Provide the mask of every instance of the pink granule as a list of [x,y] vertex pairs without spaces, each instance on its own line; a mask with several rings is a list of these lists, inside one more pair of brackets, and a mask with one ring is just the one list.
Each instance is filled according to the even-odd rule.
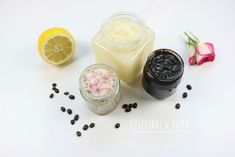
[[102,96],[106,95],[110,93],[114,87],[115,83],[115,79],[113,75],[113,72],[109,70],[102,68],[89,68],[84,75],[83,80],[82,79],[84,86],[85,90],[89,93],[95,96]]

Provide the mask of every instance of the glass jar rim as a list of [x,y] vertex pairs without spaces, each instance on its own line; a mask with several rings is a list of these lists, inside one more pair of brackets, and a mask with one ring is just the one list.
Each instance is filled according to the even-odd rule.
[[[112,45],[116,47],[124,48],[138,45],[138,43],[139,43],[143,40],[142,36],[143,37],[145,33],[145,31],[144,31],[146,27],[145,24],[144,20],[136,14],[132,12],[119,12],[117,13],[116,13],[112,15],[106,20],[103,23],[101,27],[101,33],[102,33],[105,40],[107,42]],[[114,42],[110,41],[109,37],[104,33],[105,27],[109,22],[115,19],[117,19],[121,17],[127,17],[131,19],[136,21],[139,25],[141,29],[142,30],[139,38],[131,42],[125,43],[118,42]]]
[[[117,87],[119,92],[119,88],[120,82],[116,73],[113,68],[107,65],[103,64],[93,64],[89,66],[84,69],[81,74],[79,80],[79,86],[80,92],[85,99],[100,100],[110,97],[111,95],[115,93],[116,89],[117,89]],[[112,72],[112,73],[113,78],[114,76],[115,82],[113,89],[107,94],[99,96],[96,96],[87,92],[88,91],[85,91],[84,85],[82,81],[82,79],[87,71],[88,69],[93,68],[100,68],[98,67],[103,68]]]
[[[172,83],[176,81],[182,77],[184,70],[184,64],[183,60],[180,55],[176,52],[170,49],[164,48],[160,48],[162,49],[158,49],[154,51],[149,55],[145,66],[147,66],[146,73],[148,76],[149,77],[153,79],[153,80],[158,82],[161,83],[165,84],[166,83]],[[150,63],[154,56],[156,56],[156,53],[163,52],[161,51],[166,51],[171,54],[173,55],[180,61],[181,65],[181,70],[177,77],[171,80],[162,80],[152,74],[152,72],[150,72],[148,67]]]

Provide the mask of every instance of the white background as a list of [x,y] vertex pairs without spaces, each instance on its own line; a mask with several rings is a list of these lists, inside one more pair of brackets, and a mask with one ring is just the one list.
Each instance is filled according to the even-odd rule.
[[[235,1],[231,0],[190,0],[180,0],[176,1],[164,0],[118,0],[114,1],[108,0],[95,1],[91,0],[82,1],[76,0],[41,0],[35,1],[17,0],[0,0],[0,54],[1,59],[0,64],[0,157],[71,157],[98,156],[102,157],[131,156],[172,156],[185,157],[192,156],[219,157],[223,156],[230,157],[235,156],[235,88],[234,79],[235,75],[234,64],[235,53],[234,49],[235,41]],[[177,51],[183,58],[185,62],[185,73],[176,94],[164,100],[156,100],[142,90],[140,79],[130,85],[122,85],[122,98],[119,107],[110,114],[103,116],[96,115],[88,110],[79,93],[78,79],[81,71],[88,65],[95,63],[91,48],[91,40],[98,30],[105,19],[119,11],[131,11],[136,13],[144,19],[147,25],[155,31],[156,35],[155,49],[165,47]],[[75,59],[65,67],[54,67],[45,63],[40,57],[37,50],[37,40],[41,32],[46,28],[55,26],[64,27],[70,31],[78,42]],[[201,66],[189,66],[187,62],[187,47],[183,33],[189,29],[202,40],[214,42],[216,53],[216,62],[205,64]],[[135,121],[139,122],[144,121],[163,122],[180,120],[187,123],[183,131],[179,131],[167,129],[163,132],[157,128],[152,132],[133,132],[131,122]],[[74,126],[70,125],[71,116],[60,112],[61,105],[71,108],[75,113],[79,113],[81,119]],[[96,127],[82,133],[82,137],[78,138],[75,134],[76,130],[81,130],[84,123],[96,122]],[[121,108],[122,103],[139,102],[138,108],[127,114]],[[51,91],[52,82],[57,82],[61,92],[52,100],[48,98]],[[186,90],[185,85],[189,83],[193,85],[193,90],[189,92],[189,98],[182,100],[181,95]],[[76,100],[71,101],[61,93],[67,90],[76,95]],[[181,102],[181,109],[177,111],[174,107],[177,102]],[[118,129],[114,129],[114,124],[119,121],[122,126]]]

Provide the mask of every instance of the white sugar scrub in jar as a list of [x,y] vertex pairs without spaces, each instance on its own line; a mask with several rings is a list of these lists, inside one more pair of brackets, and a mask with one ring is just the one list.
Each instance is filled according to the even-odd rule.
[[103,24],[100,30],[93,39],[92,44],[93,50],[95,57],[97,63],[107,64],[115,69],[119,78],[127,83],[129,83],[135,80],[142,69],[147,59],[147,56],[151,53],[153,49],[154,37],[155,36],[153,31],[145,25],[145,24],[136,14],[130,13],[119,13],[112,16],[107,20]]
[[106,114],[114,110],[117,106],[119,102],[120,98],[120,82],[117,75],[113,69],[109,66],[102,64],[96,64],[89,66],[84,69],[80,76],[79,83],[80,92],[82,96],[87,102],[87,107],[92,111],[97,114]]

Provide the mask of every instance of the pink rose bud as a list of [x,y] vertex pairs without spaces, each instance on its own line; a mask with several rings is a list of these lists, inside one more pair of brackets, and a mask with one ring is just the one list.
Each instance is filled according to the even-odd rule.
[[197,64],[196,61],[196,57],[195,54],[196,56],[196,51],[194,47],[195,46],[189,46],[189,64],[192,65]]
[[206,62],[210,62],[214,61],[215,57],[214,47],[212,43],[206,42],[202,42],[192,34],[190,33],[193,37],[189,36],[186,32],[185,34],[188,39],[189,51],[189,64],[192,65],[196,64],[200,65]]

